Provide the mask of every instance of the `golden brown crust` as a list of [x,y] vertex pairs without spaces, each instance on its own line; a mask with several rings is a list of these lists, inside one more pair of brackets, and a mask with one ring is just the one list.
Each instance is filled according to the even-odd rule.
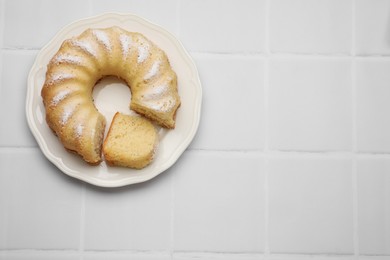
[[[64,41],[59,50],[52,58],[47,67],[46,78],[41,93],[46,112],[46,122],[55,133],[66,148],[76,152],[87,162],[95,164],[102,160],[101,153],[105,124],[105,119],[94,106],[92,98],[92,90],[97,81],[106,75],[113,75],[122,78],[130,87],[132,94],[130,105],[131,109],[147,117],[166,128],[174,128],[176,111],[180,105],[180,99],[177,89],[177,75],[172,69],[165,53],[154,44],[139,33],[128,32],[118,27],[111,27],[102,29],[88,29],[78,36]],[[81,116],[80,109],[86,109],[90,112],[88,117]]]

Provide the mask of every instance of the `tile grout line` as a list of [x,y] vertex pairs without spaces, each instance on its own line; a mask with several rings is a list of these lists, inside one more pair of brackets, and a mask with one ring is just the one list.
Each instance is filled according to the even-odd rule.
[[[228,257],[228,259],[238,259],[238,257],[244,257],[244,259],[265,259],[262,253],[254,252],[229,252],[207,251],[175,251],[172,259],[224,259],[224,257]],[[84,256],[80,256],[79,260],[82,259],[86,256],[96,256],[100,259],[106,259],[102,257],[113,257],[115,258],[119,256],[122,260],[122,256],[129,257],[136,259],[140,257],[144,260],[145,256],[148,259],[158,257],[158,258],[167,259],[164,257],[169,257],[169,253],[165,251],[143,251],[121,250],[110,250],[106,251],[92,250],[90,251],[86,251]],[[67,257],[72,258],[77,256],[78,252],[73,250],[47,249],[9,249],[7,250],[0,250],[0,257],[4,256],[23,257],[27,256],[44,257]],[[342,254],[320,254],[286,253],[280,253],[273,255],[272,259],[285,260],[295,260],[299,259],[312,260],[343,260],[359,259],[357,258],[350,258],[354,255]],[[363,255],[372,260],[387,260],[389,256],[383,255]]]
[[[174,173],[171,177],[170,189],[170,221],[169,225],[170,225],[169,251],[170,259],[172,260],[174,259],[175,249],[175,233],[174,235],[175,228],[174,230],[175,224],[175,175]],[[177,37],[180,38],[181,28],[181,15],[180,17],[181,10],[181,0],[177,0],[176,5],[176,29],[175,27]]]
[[[193,259],[197,256],[263,256],[262,252],[251,251],[247,252],[241,251],[234,251],[230,252],[226,251],[204,251],[178,250],[173,253],[177,256],[181,255],[194,256]],[[333,259],[337,256],[337,259],[344,258],[349,260],[353,256],[352,254],[332,253],[276,253],[272,255],[277,259],[297,259],[297,257],[304,257],[304,259]],[[29,248],[17,248],[13,249],[0,249],[0,253],[27,254],[32,255],[45,254],[68,255],[77,255],[79,251],[70,249],[55,249],[41,248],[37,249]],[[146,256],[151,255],[162,255],[167,256],[171,253],[164,250],[128,250],[115,249],[111,250],[86,250],[85,253],[90,254],[112,255],[117,254],[142,255]],[[388,257],[388,255],[382,254],[374,255],[376,254],[366,254],[365,256],[375,259],[383,259],[383,257]]]
[[[315,158],[322,158],[343,159],[356,157],[358,159],[371,158],[375,158],[390,159],[390,153],[361,152],[341,151],[306,151],[284,150],[269,150],[264,149],[264,151],[260,150],[234,150],[202,149],[187,149],[186,152],[192,153],[196,153],[223,154],[249,155],[260,156],[264,158],[274,158],[278,157],[283,158],[306,158],[310,157]],[[39,146],[0,146],[0,153],[5,152],[16,152],[34,150],[40,149]]]
[[29,47],[25,46],[27,47],[21,46],[13,47],[7,46],[3,46],[3,51],[12,52],[21,52],[25,51],[23,52],[33,51],[37,52],[41,50],[41,48],[35,47]]
[[269,63],[268,58],[265,62],[264,85],[264,93],[265,119],[264,148],[264,156],[265,154],[264,163],[264,183],[265,217],[265,240],[264,251],[265,259],[268,259],[270,254],[269,237],[269,198],[269,159],[270,161],[269,154],[269,124],[268,89],[268,85],[269,81],[268,78],[269,70],[269,66],[268,68]]
[[352,198],[353,208],[352,206],[353,214],[353,252],[356,259],[358,259],[360,254],[359,249],[359,237],[358,214],[358,191],[357,168],[357,155],[358,151],[357,140],[357,95],[356,72],[356,0],[352,0],[352,37],[351,46],[352,52],[351,63],[351,81],[352,115]]
[[[3,71],[3,56],[4,50],[3,52],[4,40],[5,20],[4,15],[5,17],[5,0],[0,0],[0,97],[2,92],[3,84],[1,84],[3,77],[2,79]],[[3,210],[4,217],[2,222],[0,225],[2,225],[6,228],[2,231],[0,235],[0,243],[3,243],[4,248],[8,248],[8,243],[7,239],[8,231],[8,222],[9,216],[8,207],[6,207]],[[0,251],[0,258],[4,258],[5,260],[6,254],[6,253],[2,251]]]
[[79,241],[79,250],[78,248],[79,258],[82,259],[85,251],[85,203],[86,197],[85,199],[86,189],[86,184],[84,183],[82,183],[81,190],[81,196],[80,215],[80,229],[79,236],[80,234]]
[[5,22],[5,0],[0,0],[0,49],[3,49],[4,47],[4,40]]
[[270,126],[269,119],[269,61],[271,55],[270,50],[270,0],[266,0],[265,3],[265,50],[266,56],[264,64],[264,79],[263,83],[264,104],[264,116],[265,120],[264,127],[265,128],[264,135],[264,152],[266,157],[264,159],[264,200],[265,207],[264,226],[265,230],[264,255],[265,260],[268,260],[270,257],[269,227],[270,217],[269,185],[269,156],[268,158],[269,150],[269,130]]
[[352,12],[351,31],[352,29],[351,38],[351,57],[353,58],[357,56],[356,53],[356,0],[352,0],[352,5],[351,10],[352,8]]
[[[5,0],[0,0],[0,81],[1,83],[3,71],[2,73],[3,67],[3,55],[4,51],[3,50],[4,44],[4,40],[5,22],[5,17],[4,19],[5,13]],[[0,95],[1,97],[2,87],[3,84],[0,84]]]
[[[349,59],[353,58],[360,59],[390,59],[390,54],[353,54],[321,53],[309,53],[287,52],[273,52],[269,51],[261,52],[243,52],[239,51],[227,52],[205,51],[188,51],[191,55],[208,56],[214,57],[215,56],[228,56],[232,57],[253,58],[263,58],[288,59],[292,58],[299,59]],[[6,46],[5,47],[3,43],[2,49],[9,52],[18,51],[40,51],[42,48],[27,46]],[[180,38],[180,26],[178,25],[176,29],[178,33],[177,37]],[[0,28],[0,37],[1,35],[1,26]],[[179,20],[180,18],[176,19]]]
[[[84,259],[85,247],[85,225],[86,205],[86,186],[87,184],[83,182],[81,188],[81,195],[80,216],[80,223],[79,229],[80,227],[79,234],[79,246],[78,250],[79,258],[80,260]],[[93,16],[93,0],[88,0],[88,12],[89,16]]]
[[267,58],[271,57],[277,59],[293,59],[291,58],[300,59],[346,59],[357,58],[364,59],[368,58],[385,59],[390,59],[390,55],[368,54],[354,54],[356,55],[350,54],[324,53],[308,53],[286,52],[273,52],[269,51],[259,52],[227,52],[205,51],[188,51],[192,55],[207,56],[211,57],[218,56],[228,56],[232,57],[253,58]]
[[181,30],[181,11],[182,5],[181,0],[177,0],[176,9],[176,29],[177,37],[180,38]]
[[357,180],[357,160],[355,156],[353,156],[352,161],[352,198],[353,208],[352,206],[353,214],[353,252],[356,259],[358,259],[360,254],[359,247],[359,239],[358,212],[358,189],[357,185],[358,181]]
[[175,249],[174,238],[175,238],[174,233],[175,213],[174,215],[175,205],[175,194],[174,190],[175,184],[175,178],[174,174],[172,174],[171,179],[170,190],[171,188],[170,195],[170,201],[171,199],[170,206],[170,224],[169,222],[170,228],[170,240],[169,249],[170,259],[174,259],[174,254],[175,252],[174,247]]
[[[174,253],[177,256],[187,256],[191,258],[198,259],[205,259],[201,257],[214,256],[263,256],[263,254],[262,253],[253,251],[254,252],[248,251],[249,252],[237,251],[233,251],[229,252],[225,251],[218,251],[206,250],[202,251],[184,250],[179,250]],[[221,259],[219,258],[214,258],[217,259]]]
[[284,158],[322,158],[343,159],[356,157],[357,158],[381,158],[390,159],[390,153],[380,153],[362,152],[340,151],[317,151],[283,150],[272,150],[268,149],[260,150],[229,150],[207,149],[187,149],[186,152],[193,153],[200,153],[198,152],[213,154],[233,154],[240,155],[238,154],[249,155],[253,155],[270,158],[277,158],[275,157]]

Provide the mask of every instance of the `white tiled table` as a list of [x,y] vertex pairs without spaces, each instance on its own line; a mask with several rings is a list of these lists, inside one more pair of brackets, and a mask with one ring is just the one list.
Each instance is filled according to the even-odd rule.
[[[30,259],[95,260],[99,259],[184,260],[196,259],[263,260],[390,260],[390,0],[138,0],[116,1],[0,0],[0,260]],[[43,156],[28,128],[25,118],[26,81],[29,70],[40,48],[49,41],[60,28],[77,19],[110,11],[135,13],[166,28],[180,39],[197,64],[203,87],[203,109],[199,131],[191,145],[173,167],[149,182],[115,189],[98,188],[71,178],[62,173]]]

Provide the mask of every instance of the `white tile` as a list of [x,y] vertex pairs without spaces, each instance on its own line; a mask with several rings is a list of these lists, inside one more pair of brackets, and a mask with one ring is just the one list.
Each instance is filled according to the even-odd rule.
[[174,253],[173,256],[172,260],[195,260],[193,259],[202,260],[262,260],[266,258],[263,255],[251,253],[242,253],[244,254],[236,253],[219,253],[221,252],[213,253],[205,253],[201,252],[197,253],[186,253],[181,252],[179,253]]
[[326,158],[312,158],[274,158],[269,163],[269,244],[271,253],[328,254],[351,254],[353,250],[352,184],[351,169],[351,161],[346,159]]
[[202,111],[201,120],[198,132],[191,146],[192,148],[226,150],[261,150],[264,146],[264,91],[263,87],[264,69],[264,60],[255,58],[226,57],[223,55],[213,55],[209,56],[199,55],[194,56],[201,77],[203,93],[202,102]]
[[0,117],[3,122],[7,122],[0,125],[0,146],[37,146],[36,142],[31,133],[27,124],[25,112],[25,107],[27,87],[27,79],[29,71],[35,59],[36,51],[23,51],[19,52],[15,51],[3,51],[2,56],[3,68],[1,73],[0,102]]
[[357,111],[357,144],[359,151],[370,152],[390,152],[390,119],[387,112],[390,110],[390,90],[388,82],[390,82],[390,74],[388,73],[390,69],[390,60],[376,59],[374,58],[366,59],[359,59],[356,65]]
[[390,54],[390,37],[389,24],[390,4],[390,0],[356,0],[356,53],[365,55],[368,54]]
[[[271,255],[268,260],[356,260],[356,257],[352,255],[336,255],[334,254],[326,255],[314,254],[316,255],[308,254],[271,254]],[[359,260],[361,260],[360,256],[359,255]]]
[[264,251],[265,231],[264,174],[263,167],[263,160],[256,155],[236,153],[221,153],[192,151],[185,154],[173,169],[174,176],[174,249],[178,251],[205,251],[228,252],[260,252]]
[[131,253],[118,251],[116,252],[85,252],[83,258],[83,260],[104,260],[108,259],[113,260],[171,260],[170,254],[164,253],[143,252],[135,253]]
[[389,256],[378,256],[380,255],[376,256],[368,256],[360,255],[359,258],[359,260],[389,260]]
[[129,13],[137,15],[161,26],[168,30],[172,33],[176,34],[178,30],[178,24],[177,26],[178,17],[177,10],[178,0],[167,0],[163,1],[155,0],[128,0],[124,1],[120,0],[92,0],[92,12],[94,15],[98,15],[102,13],[109,12]]
[[141,251],[152,250],[167,250],[170,245],[170,241],[171,193],[171,179],[167,171],[158,177],[150,181],[140,184],[114,189],[104,189],[91,186],[87,186],[85,208],[85,250],[136,250]]
[[59,260],[80,260],[80,258],[77,253],[71,252],[45,252],[45,250],[30,251],[26,251],[24,250],[22,251],[11,251],[0,253],[0,260],[50,260],[54,259]]
[[315,1],[309,0],[272,0],[270,3],[270,45],[271,51],[278,52],[318,53],[351,53],[352,31],[352,0],[319,0]]
[[[6,247],[7,239],[7,215],[6,206],[8,203],[8,199],[11,195],[6,193],[8,193],[8,189],[3,188],[3,186],[8,184],[9,183],[8,176],[7,174],[3,173],[4,170],[0,172],[0,257],[1,255],[1,249],[3,249]],[[4,150],[2,154],[0,151],[0,163],[1,162],[6,158],[1,158],[3,156],[1,155],[5,153]],[[0,169],[4,168],[5,170],[5,166],[0,165]]]
[[[4,32],[4,25],[5,7],[5,0],[1,0],[0,3],[0,47],[1,49],[3,48],[4,36],[3,38]],[[1,61],[0,63],[0,70],[1,68]]]
[[358,202],[358,217],[359,251],[361,254],[374,255],[390,255],[390,160],[376,158],[374,159],[359,159],[357,166]]
[[340,59],[326,58],[322,59],[308,58],[296,59],[290,58],[273,59],[270,63],[270,81],[269,92],[270,148],[278,150],[321,151],[350,150],[352,139],[352,111],[351,78],[350,74],[351,64],[347,59]]
[[35,1],[23,0],[5,0],[5,16],[4,20],[5,24],[4,33],[4,47],[18,47],[39,48],[49,42],[60,29],[66,25],[79,19],[88,16],[89,12],[88,7],[88,2],[84,1],[70,0],[65,2],[58,0],[39,0]]
[[5,212],[6,219],[0,225],[6,224],[6,226],[0,226],[0,230],[5,231],[4,241],[0,241],[0,248],[5,249],[38,249],[42,248],[49,249],[78,249],[80,240],[80,222],[81,198],[81,186],[79,182],[66,176],[47,160],[38,148],[18,149],[2,149],[0,152],[0,172],[2,176],[0,184],[0,190],[3,190],[6,198],[1,201],[0,209]]
[[265,44],[266,9],[265,0],[233,0],[229,1],[211,0],[203,0],[197,1],[181,0],[181,13],[180,36],[184,43],[185,47],[193,51],[230,52],[263,52]]

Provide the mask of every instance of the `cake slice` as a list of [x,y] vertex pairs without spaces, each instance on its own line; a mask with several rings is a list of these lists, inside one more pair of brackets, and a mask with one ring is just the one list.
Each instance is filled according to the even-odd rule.
[[103,145],[103,151],[104,157],[108,165],[114,166],[131,167],[129,168],[141,169],[143,168],[152,162],[158,142],[158,136],[157,131],[153,124],[146,118],[138,116],[127,115],[117,112],[113,118],[107,135]]

